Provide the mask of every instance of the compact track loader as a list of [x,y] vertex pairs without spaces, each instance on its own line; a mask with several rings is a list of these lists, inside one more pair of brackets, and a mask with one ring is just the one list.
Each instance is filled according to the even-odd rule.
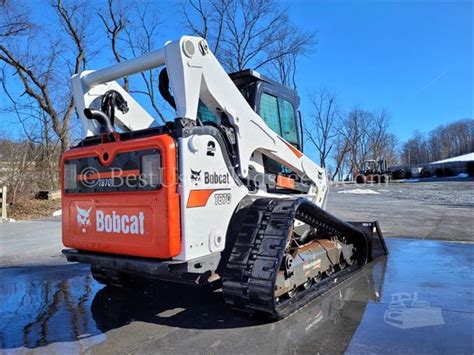
[[[341,221],[323,209],[328,190],[326,172],[302,153],[302,128],[298,110],[299,98],[295,92],[251,70],[228,75],[213,55],[204,39],[185,36],[157,51],[95,71],[85,71],[71,78],[75,105],[85,135],[80,143],[63,154],[61,163],[63,224],[62,229],[64,253],[69,261],[90,264],[93,278],[107,285],[132,286],[135,279],[158,279],[201,284],[221,282],[225,300],[231,307],[249,312],[263,313],[273,318],[282,318],[351,275],[376,256],[388,253],[377,222],[350,223]],[[161,126],[114,80],[164,65],[159,77],[159,92],[176,112],[175,120]]]

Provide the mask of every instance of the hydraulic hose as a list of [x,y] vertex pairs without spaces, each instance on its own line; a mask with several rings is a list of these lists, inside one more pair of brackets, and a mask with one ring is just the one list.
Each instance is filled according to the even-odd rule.
[[115,131],[109,117],[103,112],[99,110],[89,109],[91,108],[87,108],[85,109],[84,110],[84,114],[87,118],[92,120],[92,119],[96,120],[99,124],[99,127],[100,133],[110,133]]

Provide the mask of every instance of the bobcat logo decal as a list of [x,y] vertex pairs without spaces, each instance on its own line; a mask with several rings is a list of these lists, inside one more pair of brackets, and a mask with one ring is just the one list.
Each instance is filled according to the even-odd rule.
[[77,222],[79,226],[80,226],[83,233],[87,232],[86,231],[86,228],[91,225],[90,214],[92,207],[88,209],[83,209],[76,205],[77,215]]
[[203,170],[197,171],[191,169],[191,180],[196,186],[200,180],[201,182],[201,171]]

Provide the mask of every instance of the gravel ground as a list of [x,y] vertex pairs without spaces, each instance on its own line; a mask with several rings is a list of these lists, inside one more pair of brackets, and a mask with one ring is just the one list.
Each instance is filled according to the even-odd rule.
[[327,206],[328,211],[342,219],[350,221],[364,221],[379,220],[385,236],[390,237],[443,240],[458,241],[474,241],[473,225],[474,215],[474,181],[450,181],[452,182],[406,183],[397,183],[378,185],[366,185],[340,184],[332,186],[329,194]]

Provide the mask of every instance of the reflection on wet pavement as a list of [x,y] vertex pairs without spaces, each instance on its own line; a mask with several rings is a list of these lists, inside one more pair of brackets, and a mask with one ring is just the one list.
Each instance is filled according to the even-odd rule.
[[57,342],[72,342],[84,336],[96,335],[101,333],[97,328],[90,312],[92,298],[101,287],[91,278],[88,267],[76,265],[66,265],[64,266],[42,267],[35,270],[31,268],[19,268],[5,269],[1,271],[0,292],[1,315],[0,328],[0,346],[5,349],[23,347],[34,348]]
[[[76,264],[31,268],[9,268],[0,270],[0,349],[6,351],[24,348],[31,349],[55,350],[63,353],[71,351],[148,352],[180,353],[192,351],[199,353],[258,353],[319,352],[344,353],[377,352],[394,353],[411,352],[472,353],[473,302],[472,271],[474,245],[425,241],[388,239],[391,255],[387,258],[381,258],[354,277],[305,307],[285,320],[269,323],[264,319],[233,312],[225,306],[220,291],[211,291],[190,286],[162,283],[138,290],[128,291],[102,286],[93,281],[86,266]],[[456,264],[460,266],[454,274],[452,266]]]

